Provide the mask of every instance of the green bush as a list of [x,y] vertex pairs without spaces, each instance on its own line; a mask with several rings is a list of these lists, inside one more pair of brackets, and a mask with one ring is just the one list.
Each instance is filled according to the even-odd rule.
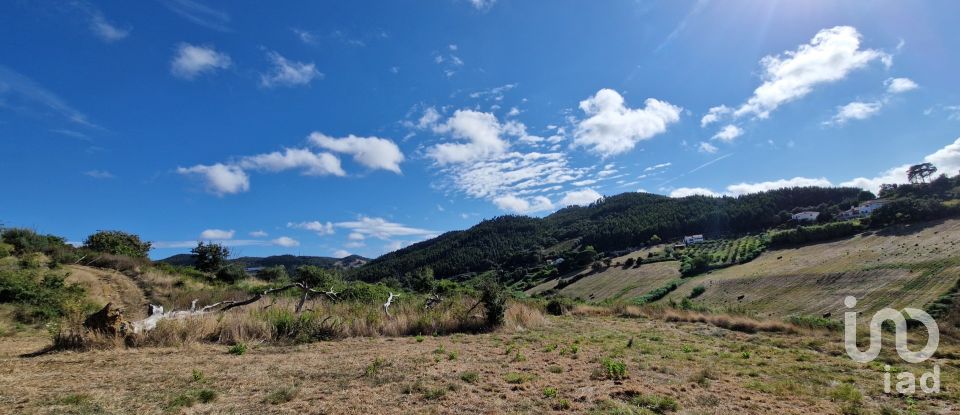
[[678,411],[679,407],[678,403],[673,398],[656,395],[638,395],[630,400],[631,404],[640,408],[649,410],[654,413],[661,414],[668,412]]
[[38,323],[50,321],[64,316],[71,307],[79,306],[88,309],[84,289],[77,284],[65,284],[65,275],[53,271],[31,270],[10,270],[0,269],[0,303],[11,303],[17,307],[16,318],[24,323]]
[[13,254],[14,250],[14,246],[6,243],[0,243],[0,258],[4,258]]
[[622,361],[609,358],[604,358],[601,362],[601,367],[602,371],[601,376],[607,379],[616,380],[622,380],[627,378],[627,371],[626,364]]
[[689,296],[690,300],[698,297],[704,293],[705,293],[706,289],[706,287],[702,285],[700,285],[693,288],[690,295]]
[[275,265],[277,266],[267,267],[260,270],[256,273],[257,278],[267,281],[285,281],[289,279],[289,275],[288,275],[285,267],[281,265]]
[[797,326],[802,327],[818,329],[824,329],[834,331],[838,331],[843,330],[843,323],[839,321],[818,316],[802,315],[794,315],[787,318],[788,322]]
[[248,275],[242,266],[238,264],[231,264],[219,269],[216,273],[217,280],[225,283],[232,284],[250,277]]
[[139,236],[121,231],[109,230],[101,230],[87,237],[84,243],[83,247],[96,252],[140,258],[146,258],[151,248],[151,243],[142,241]]
[[232,346],[228,349],[228,353],[233,355],[240,356],[246,353],[248,348],[246,344],[241,342],[236,344]]
[[38,252],[48,252],[55,248],[67,245],[64,238],[51,235],[41,235],[32,230],[23,228],[10,228],[2,231],[0,238],[5,243],[13,246],[15,253],[20,254]]
[[573,301],[567,298],[563,297],[555,297],[548,302],[546,306],[546,310],[549,314],[558,316],[566,314],[572,309],[574,305]]

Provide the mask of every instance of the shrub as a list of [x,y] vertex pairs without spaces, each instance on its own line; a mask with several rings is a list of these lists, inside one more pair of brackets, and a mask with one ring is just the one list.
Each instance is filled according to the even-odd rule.
[[87,237],[84,243],[83,247],[96,252],[140,258],[146,258],[151,248],[151,243],[142,241],[137,235],[118,231],[101,230]]
[[460,375],[460,379],[465,382],[467,383],[474,384],[478,381],[479,377],[479,373],[471,371],[469,372],[465,372]]
[[23,228],[10,228],[2,231],[0,238],[3,242],[12,246],[14,251],[19,254],[38,252],[47,252],[57,247],[67,246],[64,238],[51,235],[41,235],[32,230]]
[[241,342],[236,344],[232,346],[228,349],[228,353],[233,355],[240,356],[246,353],[247,351],[247,346],[246,344]]
[[260,270],[256,273],[257,278],[268,281],[284,281],[289,279],[289,277],[284,266],[280,265],[275,265],[277,266],[267,267]]
[[216,273],[216,279],[225,283],[232,284],[245,279],[248,278],[248,275],[242,266],[238,264],[231,264],[219,269]]
[[558,316],[566,314],[570,312],[574,305],[573,301],[564,297],[555,297],[548,302],[546,306],[546,310],[549,314]]
[[29,270],[12,270],[0,269],[0,303],[13,303],[17,308],[15,316],[20,321],[30,323],[46,322],[64,316],[71,309],[88,309],[84,289],[77,284],[65,284],[65,275],[51,271]]
[[95,256],[88,261],[84,261],[87,265],[100,268],[112,269],[128,275],[135,274],[139,274],[142,269],[149,263],[147,259],[143,258],[137,258],[121,255],[105,254]]
[[843,324],[842,322],[818,316],[802,315],[794,315],[787,318],[788,323],[801,327],[817,329],[824,329],[834,331],[839,331],[843,329]]
[[543,394],[545,398],[553,398],[557,397],[558,393],[557,389],[554,387],[547,387],[543,390]]
[[0,258],[4,258],[13,254],[14,250],[14,246],[6,243],[0,243]]
[[504,380],[509,384],[522,384],[531,381],[535,379],[535,375],[520,373],[512,372],[504,375]]
[[679,409],[679,405],[673,398],[656,395],[639,395],[634,397],[630,401],[630,403],[642,409],[646,409],[659,414],[676,411]]
[[264,398],[263,402],[273,405],[276,405],[292,401],[296,396],[298,392],[297,388],[289,387],[283,387],[285,388],[278,389],[270,393]]
[[698,297],[703,294],[706,290],[706,286],[700,285],[695,287],[694,287],[689,296],[690,300]]
[[484,306],[486,310],[486,325],[491,328],[501,326],[504,320],[506,310],[507,294],[506,290],[498,283],[492,279],[488,279],[482,283],[480,288],[481,294],[481,302]]
[[622,361],[609,358],[604,358],[601,362],[601,369],[602,371],[599,375],[599,377],[613,380],[622,380],[627,378],[627,373],[626,364]]

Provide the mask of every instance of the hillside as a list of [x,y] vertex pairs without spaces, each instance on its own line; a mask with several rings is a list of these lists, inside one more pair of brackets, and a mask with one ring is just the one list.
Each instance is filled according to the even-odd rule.
[[[312,265],[324,268],[353,268],[361,266],[370,261],[369,259],[358,255],[353,255],[342,258],[311,256],[277,255],[278,256],[258,257],[241,257],[228,260],[228,262],[241,264],[248,268],[270,267],[279,265],[285,267],[290,271],[301,265]],[[157,262],[180,266],[192,266],[195,262],[195,257],[191,254],[178,254],[156,261]]]
[[707,290],[694,301],[710,307],[740,310],[765,317],[781,318],[793,315],[808,315],[840,317],[845,310],[842,298],[851,294],[859,299],[858,310],[869,312],[885,307],[923,306],[928,305],[955,286],[960,276],[960,220],[951,220],[900,225],[835,241],[792,248],[768,251],[749,263],[734,266],[685,280],[684,284],[661,301],[679,300],[690,295],[694,287],[703,286]]
[[367,281],[375,281],[391,277],[400,277],[421,267],[431,267],[439,278],[447,278],[470,272],[480,272],[511,262],[515,264],[511,269],[538,264],[543,250],[563,241],[578,239],[583,246],[592,245],[599,251],[613,251],[643,246],[655,235],[664,240],[673,240],[688,234],[699,233],[711,236],[761,231],[789,220],[789,211],[810,207],[845,209],[860,200],[872,199],[873,195],[860,189],[838,188],[797,187],[735,197],[713,197],[695,196],[676,198],[646,193],[625,193],[605,198],[590,205],[567,207],[541,219],[519,216],[504,216],[485,221],[465,231],[448,232],[440,236],[379,257],[353,273],[357,278]]

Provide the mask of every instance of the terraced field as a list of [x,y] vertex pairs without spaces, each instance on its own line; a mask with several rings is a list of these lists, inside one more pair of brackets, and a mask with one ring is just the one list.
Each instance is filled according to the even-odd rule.
[[923,308],[955,285],[960,275],[960,220],[949,220],[942,222],[908,225],[860,235],[847,239],[795,248],[768,251],[753,261],[688,279],[679,289],[667,296],[665,300],[686,298],[696,286],[703,286],[707,290],[695,300],[711,307],[743,310],[767,317],[784,317],[797,314],[812,314],[839,317],[845,309],[843,302],[844,296],[853,295],[859,299],[857,311],[870,312],[886,306]]
[[[577,280],[557,291],[560,295],[590,301],[619,300],[628,300],[642,295],[680,277],[678,261],[668,261],[641,265],[640,267],[626,267],[622,266],[628,258],[638,259],[645,258],[649,250],[640,250],[611,260],[612,266],[602,271],[595,273],[588,269],[574,276],[563,277]],[[554,279],[539,285],[527,291],[529,295],[556,288],[560,279]]]

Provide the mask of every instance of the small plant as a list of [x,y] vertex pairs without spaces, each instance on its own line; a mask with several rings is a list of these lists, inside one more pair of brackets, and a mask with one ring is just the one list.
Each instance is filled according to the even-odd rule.
[[631,404],[642,409],[646,409],[652,412],[660,414],[676,411],[679,409],[679,405],[673,398],[655,395],[638,395],[630,400]]
[[604,358],[601,362],[601,366],[602,372],[599,377],[614,380],[622,380],[627,378],[627,371],[626,364],[622,361],[609,358]]
[[195,392],[197,400],[202,403],[209,403],[215,401],[218,397],[218,393],[211,389],[200,389]]
[[387,366],[387,362],[381,357],[377,357],[371,364],[366,367],[364,373],[365,377],[372,378],[378,376],[381,372],[383,368]]
[[535,376],[528,374],[512,372],[504,375],[504,380],[509,384],[522,384],[535,379]]
[[543,394],[545,398],[554,398],[558,396],[558,392],[557,388],[553,387],[547,387],[543,390]]
[[549,372],[557,374],[562,373],[563,373],[564,369],[560,366],[559,366],[553,365],[555,366],[550,366],[548,369]]
[[285,387],[274,391],[269,394],[264,398],[263,402],[273,405],[276,405],[292,401],[296,396],[298,392],[297,388],[291,387]]
[[233,355],[240,356],[246,353],[248,348],[246,344],[245,343],[239,342],[232,346],[228,349],[228,353]]
[[694,299],[700,296],[705,293],[706,289],[706,287],[702,285],[700,285],[693,288],[688,298],[690,299]]
[[553,409],[558,411],[569,410],[572,406],[570,401],[566,399],[559,399],[552,404]]
[[523,362],[527,360],[527,358],[518,350],[517,350],[514,356],[511,360],[513,362]]
[[415,336],[415,341],[418,343],[422,343],[424,341],[424,337],[422,335],[419,335]]
[[741,352],[741,358],[744,359],[750,359],[751,355],[752,354],[748,351],[745,351]]
[[202,383],[206,381],[205,374],[204,376],[203,372],[197,369],[193,369],[192,372],[192,381],[198,383]]
[[458,353],[455,351],[449,351],[447,355],[447,359],[451,361],[456,360],[458,357]]
[[477,372],[468,371],[470,372],[465,372],[460,375],[460,379],[465,382],[467,383],[474,384],[478,381],[479,375]]

